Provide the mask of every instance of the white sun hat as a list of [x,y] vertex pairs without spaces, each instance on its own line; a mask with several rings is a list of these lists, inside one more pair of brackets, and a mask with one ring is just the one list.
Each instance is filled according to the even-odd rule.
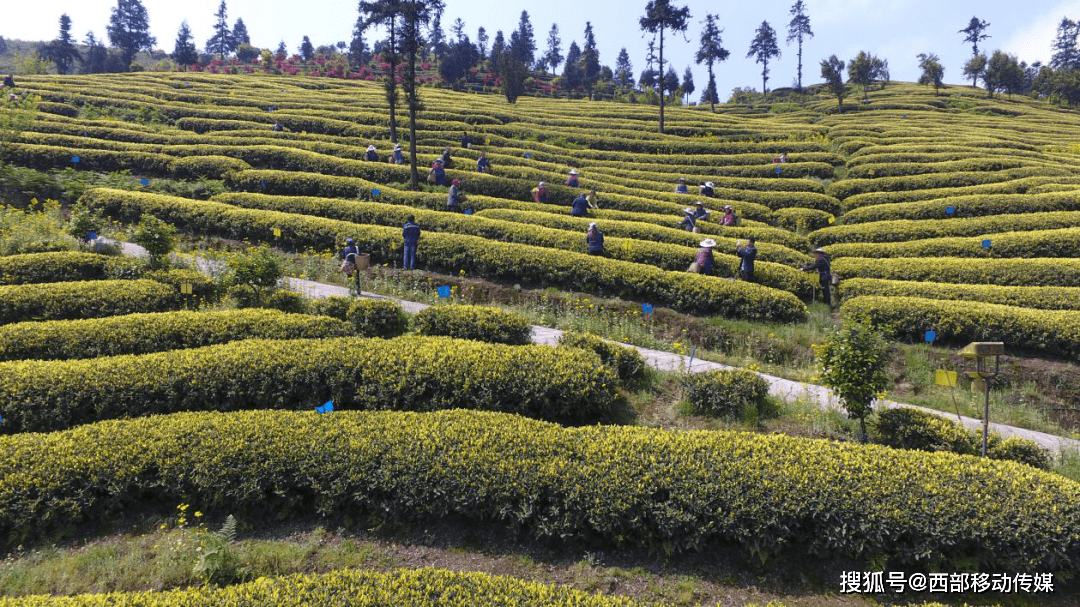
[[715,247],[717,243],[713,239],[709,238],[704,240],[700,242],[700,247],[710,248]]

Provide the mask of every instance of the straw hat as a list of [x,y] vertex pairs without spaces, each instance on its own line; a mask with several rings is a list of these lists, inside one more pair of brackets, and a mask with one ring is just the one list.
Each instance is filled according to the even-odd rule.
[[580,174],[575,170],[577,169],[572,169],[569,171],[569,175],[576,175]]
[[694,213],[694,209],[690,208],[685,208],[684,210],[684,214],[687,214],[691,215]]
[[545,182],[542,181],[538,183],[538,187],[543,187],[545,186]]
[[733,210],[733,206],[729,204],[723,207],[724,210]]
[[367,147],[367,151],[376,151],[376,147],[372,144]]
[[678,182],[682,183],[686,181],[686,179],[681,177],[678,180]]
[[706,187],[711,187],[709,188],[715,187],[713,182],[710,181],[705,183]]
[[395,144],[394,149],[394,151],[399,151],[402,149],[400,144]]
[[598,227],[596,222],[593,222],[589,224],[589,228],[590,230],[595,229]]
[[700,242],[700,246],[706,248],[711,248],[715,247],[717,243],[713,239],[709,238],[704,240]]
[[822,248],[817,248],[813,250],[814,253],[825,254],[826,254],[826,251]]
[[696,205],[699,206],[703,206],[703,201],[696,201]]

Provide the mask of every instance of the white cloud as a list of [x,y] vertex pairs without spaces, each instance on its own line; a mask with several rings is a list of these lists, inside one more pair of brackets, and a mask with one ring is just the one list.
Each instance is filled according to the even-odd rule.
[[1080,1],[1076,0],[1061,2],[1055,7],[1040,13],[1030,21],[1028,25],[1018,31],[1001,47],[1004,51],[1015,54],[1020,59],[1028,62],[1041,61],[1045,64],[1049,62],[1052,54],[1052,43],[1056,36],[1057,27],[1064,16],[1074,20],[1080,19]]

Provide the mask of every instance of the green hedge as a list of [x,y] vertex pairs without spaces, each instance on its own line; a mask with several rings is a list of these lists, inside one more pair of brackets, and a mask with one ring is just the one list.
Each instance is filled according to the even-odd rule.
[[939,340],[948,342],[1001,341],[1010,350],[1019,349],[1037,351],[1080,361],[1080,311],[1060,311],[1038,310],[986,303],[947,301],[908,297],[860,296],[845,300],[841,312],[849,318],[864,318],[895,336],[921,342],[925,331],[935,329]]
[[[899,407],[878,412],[872,423],[875,442],[895,448],[929,451],[948,451],[961,454],[976,455],[981,453],[981,431],[969,431],[950,420],[930,413],[906,407]],[[987,443],[987,456],[991,459],[1016,461],[1044,470],[1051,469],[1051,459],[1049,453],[1034,441],[1015,437],[1004,438],[996,432],[990,432]]]
[[808,234],[810,239],[819,246],[841,243],[864,242],[905,242],[913,240],[944,237],[977,236],[996,233],[1062,229],[1080,227],[1080,211],[1062,211],[1039,213],[1003,215],[986,217],[928,220],[899,220],[832,226]]
[[830,220],[836,220],[833,214],[821,210],[798,208],[787,208],[777,210],[775,218],[776,225],[784,229],[801,234],[820,229],[830,225]]
[[406,605],[529,605],[559,607],[632,607],[641,603],[626,597],[591,594],[565,586],[557,586],[505,576],[429,568],[416,569],[399,569],[383,572],[354,569],[339,569],[324,573],[261,578],[254,581],[222,587],[210,586],[160,592],[86,594],[69,597],[33,596],[0,599],[1,607],[85,607],[107,605],[115,607],[153,606],[158,607],[219,607],[225,605],[273,605],[277,607],[300,607],[335,604],[362,607]]
[[856,208],[873,205],[917,201],[934,200],[962,196],[1004,194],[1022,194],[1042,185],[1070,180],[1069,176],[1039,176],[1021,178],[1002,182],[968,186],[927,188],[929,189],[874,192],[854,195],[844,199],[841,204],[845,212]]
[[530,322],[518,314],[492,307],[468,305],[438,305],[425,308],[413,316],[413,325],[419,334],[431,336],[442,336],[513,345],[524,345],[532,343]]
[[1080,287],[1080,259],[1033,258],[1029,259],[977,259],[942,257],[873,259],[851,257],[832,261],[832,270],[846,278],[872,278],[921,282],[931,282],[1009,286],[1047,286]]
[[0,324],[42,320],[59,320],[93,318],[139,313],[178,310],[190,301],[189,296],[183,296],[175,288],[159,282],[143,279],[131,280],[105,280],[0,286]]
[[398,303],[390,300],[376,299],[360,299],[349,303],[344,317],[351,323],[356,334],[363,337],[375,337],[390,338],[400,336],[408,330],[409,318]]
[[134,278],[143,272],[145,264],[132,258],[108,256],[94,253],[59,251],[5,256],[0,256],[0,285],[10,285],[106,279]]
[[[391,340],[356,338],[301,340],[248,340],[194,349],[73,361],[23,361],[0,363],[0,403],[5,421],[0,429],[8,432],[49,431],[97,420],[194,410],[232,410],[258,408],[294,408],[317,405],[332,397],[340,408],[382,408],[408,410],[467,408],[506,411],[567,422],[590,422],[602,418],[616,402],[616,377],[589,352],[568,356],[553,348],[542,346],[513,347],[442,338],[409,338]],[[498,386],[497,390],[476,390],[475,386]]]
[[764,378],[751,371],[743,369],[724,369],[688,374],[683,379],[684,399],[695,413],[716,416],[742,418],[753,422],[777,410],[768,398],[769,384]]
[[611,342],[591,333],[585,332],[568,331],[561,335],[558,342],[560,346],[590,350],[595,352],[600,356],[602,363],[612,368],[622,381],[630,381],[642,379],[645,375],[647,366],[644,358],[636,349]]
[[[759,285],[681,272],[666,272],[656,267],[534,246],[497,242],[476,237],[428,232],[422,238],[421,255],[426,268],[456,273],[461,270],[491,279],[503,279],[609,293],[666,305],[688,313],[713,314],[752,319],[801,320],[807,315],[805,305],[792,294]],[[124,220],[135,220],[143,213],[151,213],[185,230],[240,239],[271,240],[274,228],[282,230],[278,243],[301,250],[310,247],[321,250],[342,242],[347,235],[355,238],[361,250],[371,254],[373,263],[394,263],[400,258],[402,243],[400,228],[368,226],[334,220],[268,211],[238,209],[233,206],[158,195],[96,188],[83,196],[84,203]]]
[[936,189],[1000,183],[1027,177],[1048,177],[1068,174],[1068,169],[1061,167],[1021,167],[999,171],[985,172],[981,171],[963,171],[870,179],[846,179],[832,183],[826,190],[827,194],[842,200],[854,195],[870,192]]
[[1049,286],[1039,287],[955,284],[932,282],[918,282],[865,278],[854,278],[842,282],[843,297],[855,297],[863,295],[897,296],[944,300],[957,300],[988,303],[1049,310],[1080,310],[1080,287],[1061,287]]
[[193,503],[206,513],[240,513],[253,521],[317,515],[378,516],[383,522],[437,520],[455,516],[508,527],[524,535],[668,552],[708,551],[720,541],[733,544],[761,559],[782,550],[823,559],[841,556],[897,566],[940,567],[973,557],[988,570],[1074,571],[1080,562],[1080,483],[1016,464],[942,453],[929,454],[877,446],[748,433],[670,431],[624,426],[563,427],[518,416],[470,411],[445,411],[432,413],[251,411],[234,413],[192,413],[92,424],[61,432],[0,437],[0,537],[9,545],[114,519],[119,512],[132,513],[132,504]]
[[[903,242],[865,243],[840,243],[827,246],[825,250],[832,258],[847,257],[880,258],[895,257],[977,257],[1018,258],[1036,255],[1042,258],[1080,258],[1080,227],[1045,230],[984,234],[973,237],[955,237],[933,238]],[[989,249],[982,246],[984,240],[990,240],[992,245]]]
[[1040,164],[1031,160],[1022,160],[1012,157],[970,158],[930,162],[907,162],[894,159],[875,159],[877,162],[865,162],[849,167],[846,178],[850,179],[891,177],[958,172],[991,172]]
[[204,156],[194,156],[177,159],[173,162],[171,167],[174,174],[183,178],[197,178],[220,179],[226,174],[232,171],[248,170],[252,168],[248,163],[242,160],[225,156],[208,155]]
[[0,326],[0,360],[40,359],[83,359],[124,354],[140,354],[185,348],[192,348],[246,339],[288,339],[349,336],[353,332],[349,324],[326,317],[284,313],[273,310],[249,309],[199,312],[186,311],[138,314],[95,319],[26,322]]
[[947,208],[954,207],[953,218],[976,217],[1056,211],[1080,211],[1080,197],[1074,192],[1065,193],[1054,192],[1038,194],[996,194],[957,196],[923,201],[881,204],[859,207],[846,212],[841,219],[845,225],[870,222],[900,220],[944,219],[950,217],[946,213]]

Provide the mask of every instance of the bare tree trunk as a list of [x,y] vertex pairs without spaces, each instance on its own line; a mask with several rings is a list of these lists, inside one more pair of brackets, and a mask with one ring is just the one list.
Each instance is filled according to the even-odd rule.
[[798,89],[801,93],[802,89],[801,81],[802,77],[802,38],[800,34],[799,38],[798,55],[798,71],[797,75],[798,79]]
[[664,28],[660,27],[659,59],[658,75],[659,79],[660,103],[659,128],[659,134],[664,134],[664,110],[665,106],[664,101],[664,76],[663,67],[664,63],[663,58],[663,40]]
[[396,144],[398,141],[396,119],[396,84],[397,52],[395,26],[395,19],[391,17],[389,29],[390,41],[390,73],[388,77],[387,90],[387,98],[389,105],[389,118],[391,143]]
[[408,62],[408,76],[409,80],[408,99],[410,123],[410,150],[411,184],[412,190],[419,190],[419,180],[417,166],[416,137],[416,116],[418,104],[416,86],[416,54],[417,38],[420,33],[414,30],[418,29],[418,24],[414,24],[414,29],[411,33],[413,37],[410,43],[410,50]]

